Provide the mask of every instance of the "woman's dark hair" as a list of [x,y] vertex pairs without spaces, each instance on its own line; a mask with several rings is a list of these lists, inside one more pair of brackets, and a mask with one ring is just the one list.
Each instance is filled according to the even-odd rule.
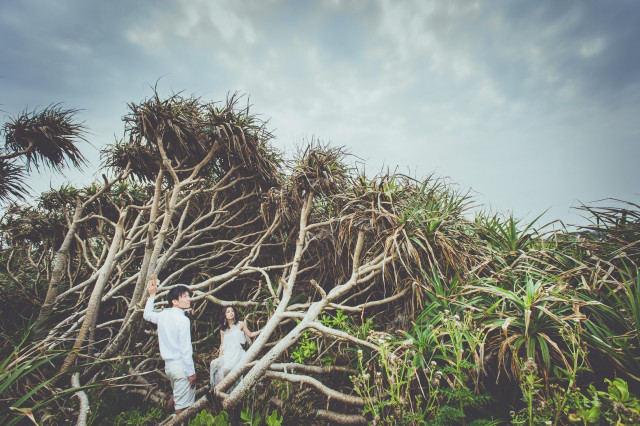
[[181,296],[186,293],[188,294],[189,292],[189,288],[184,285],[179,285],[170,289],[167,295],[167,300],[170,308],[173,307],[172,301],[174,300],[178,300],[180,296]]
[[224,306],[221,311],[220,320],[221,318],[221,329],[222,331],[226,330],[230,328],[228,324],[228,322],[226,318],[226,312],[228,308],[232,309],[234,313],[234,325],[238,323],[238,313],[237,309],[233,306]]

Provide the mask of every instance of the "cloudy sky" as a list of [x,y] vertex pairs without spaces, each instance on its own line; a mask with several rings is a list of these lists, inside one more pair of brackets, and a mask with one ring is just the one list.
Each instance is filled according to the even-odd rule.
[[83,151],[93,164],[81,175],[69,172],[65,178],[46,173],[31,180],[36,192],[68,180],[89,183],[98,167],[100,147],[123,135],[122,117],[127,111],[127,104],[148,97],[157,81],[160,93],[183,91],[212,101],[224,100],[228,92],[239,91],[250,96],[251,103],[274,130],[276,146],[291,156],[296,146],[312,137],[347,148],[364,163],[369,174],[387,168],[423,178],[430,174],[448,179],[463,191],[470,190],[476,203],[494,212],[513,211],[517,217],[532,218],[548,209],[543,220],[563,219],[567,224],[584,222],[572,207],[609,197],[640,203],[640,143],[640,2],[635,0],[563,0],[319,1],[231,0],[93,1],[77,0],[52,2],[25,0],[0,4],[0,105],[3,121],[21,111],[62,102],[64,107],[80,109],[79,117],[92,132]]

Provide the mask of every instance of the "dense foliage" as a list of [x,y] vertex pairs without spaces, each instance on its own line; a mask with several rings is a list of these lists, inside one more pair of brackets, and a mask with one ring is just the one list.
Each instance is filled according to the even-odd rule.
[[[156,95],[128,107],[123,140],[103,150],[103,180],[83,188],[67,186],[44,193],[32,205],[20,200],[24,167],[79,165],[84,161],[75,144],[83,140],[84,129],[74,122],[74,113],[56,106],[20,115],[4,126],[5,147],[0,156],[0,198],[6,202],[0,228],[0,314],[3,336],[0,352],[0,421],[4,424],[31,418],[39,423],[63,424],[71,421],[152,424],[163,421],[162,406],[170,389],[163,377],[154,328],[141,318],[146,282],[153,273],[161,277],[160,296],[181,282],[193,290],[192,335],[201,398],[179,418],[191,418],[192,424],[300,424],[304,422],[399,424],[535,424],[640,423],[640,406],[636,397],[640,382],[640,206],[612,200],[611,206],[583,206],[592,224],[572,233],[556,224],[523,223],[511,215],[470,212],[471,200],[443,180],[432,177],[421,180],[398,174],[366,175],[350,167],[342,149],[312,141],[288,162],[271,145],[271,133],[234,95],[221,105],[179,95],[163,99]],[[218,355],[220,307],[236,305],[252,329],[264,329],[248,351],[249,363],[211,391],[207,390],[209,361]],[[109,403],[125,411],[104,419]]]

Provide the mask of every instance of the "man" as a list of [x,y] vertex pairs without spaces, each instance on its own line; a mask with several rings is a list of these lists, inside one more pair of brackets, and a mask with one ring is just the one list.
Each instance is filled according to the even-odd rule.
[[195,402],[195,393],[196,377],[192,354],[193,353],[190,332],[190,322],[183,311],[190,307],[190,297],[188,288],[183,285],[176,286],[169,291],[167,298],[170,308],[159,312],[153,312],[154,301],[158,286],[158,279],[153,275],[148,284],[149,297],[146,303],[143,318],[158,325],[158,338],[160,353],[165,363],[165,371],[170,381],[173,392],[167,406],[170,413],[172,405],[177,415]]

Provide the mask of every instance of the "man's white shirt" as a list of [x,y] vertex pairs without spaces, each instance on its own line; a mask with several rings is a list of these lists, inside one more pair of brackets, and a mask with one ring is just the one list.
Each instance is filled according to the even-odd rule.
[[191,341],[189,320],[182,309],[174,307],[166,309],[160,312],[153,311],[154,301],[154,297],[150,296],[146,303],[143,316],[145,320],[152,322],[158,325],[158,336],[160,352],[161,356],[165,362],[172,361],[181,360],[183,364],[185,373],[187,377],[195,374],[195,370],[192,355],[193,351]]

